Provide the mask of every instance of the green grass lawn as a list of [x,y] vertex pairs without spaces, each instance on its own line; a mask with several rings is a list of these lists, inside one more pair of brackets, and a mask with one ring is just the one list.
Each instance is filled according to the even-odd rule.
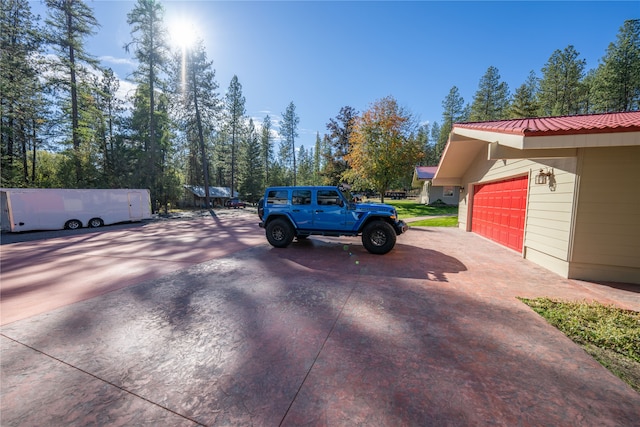
[[519,298],[526,304],[579,345],[600,363],[640,393],[640,313],[594,302],[570,302],[541,298],[533,299]]
[[394,206],[398,212],[399,219],[403,219],[424,216],[455,215],[458,213],[458,206],[428,206],[412,200],[393,200],[385,199],[385,203]]
[[449,217],[442,217],[429,219],[425,219],[417,221],[407,223],[411,226],[418,226],[441,227],[458,227],[458,220],[457,216],[451,216]]

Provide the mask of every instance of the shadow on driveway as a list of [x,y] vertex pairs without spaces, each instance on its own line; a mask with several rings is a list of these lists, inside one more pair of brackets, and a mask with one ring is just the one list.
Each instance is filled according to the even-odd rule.
[[2,425],[75,425],[98,424],[143,425],[377,425],[632,425],[640,412],[640,396],[514,297],[518,296],[586,296],[584,289],[476,236],[454,230],[407,233],[393,252],[385,256],[369,255],[356,240],[317,238],[278,250],[263,243],[128,287],[2,327]]

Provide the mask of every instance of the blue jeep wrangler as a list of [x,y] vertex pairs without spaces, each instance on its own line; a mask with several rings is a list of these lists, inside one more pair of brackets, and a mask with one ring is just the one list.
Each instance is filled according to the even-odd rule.
[[394,207],[386,204],[372,204],[356,203],[348,190],[342,187],[322,186],[295,186],[293,187],[271,187],[266,189],[264,197],[258,202],[258,214],[261,220],[260,227],[265,228],[267,239],[272,246],[280,248],[286,247],[292,242],[293,238],[304,239],[311,235],[340,236],[353,236],[362,235],[363,246],[372,254],[387,254],[395,245],[396,237],[407,230],[408,226],[402,221],[397,219],[397,213]]

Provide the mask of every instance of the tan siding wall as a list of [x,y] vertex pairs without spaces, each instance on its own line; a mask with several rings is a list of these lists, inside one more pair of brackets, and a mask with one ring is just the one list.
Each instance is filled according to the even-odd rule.
[[[525,159],[491,161],[486,159],[486,152],[482,152],[475,160],[472,166],[464,177],[465,191],[459,207],[459,228],[470,231],[471,198],[468,191],[472,191],[470,183],[479,183],[499,180],[530,173],[528,194],[527,221],[525,227],[524,256],[528,258],[530,253],[534,261],[554,271],[566,274],[571,236],[571,225],[573,214],[573,203],[576,178],[575,174],[577,162],[576,158],[558,159],[546,159],[539,162]],[[553,188],[548,184],[534,184],[535,176],[541,168],[547,170],[553,168],[554,175]]]
[[[484,150],[478,155],[462,180],[465,189],[461,195],[459,207],[459,228],[470,231],[471,200],[472,184],[494,181],[530,173],[527,213],[527,222],[525,228],[524,254],[526,258],[566,277],[590,280],[605,280],[640,283],[640,168],[640,146],[625,147],[588,148],[578,149],[578,158],[572,158],[534,161],[524,160],[488,161]],[[555,186],[534,184],[534,178],[540,168],[554,168]]]
[[571,260],[576,265],[572,272],[579,279],[590,271],[597,270],[594,266],[618,266],[625,277],[636,275],[634,282],[640,282],[640,199],[638,195],[640,184],[640,146],[634,147],[592,148],[580,149],[580,185],[577,206],[574,245]]

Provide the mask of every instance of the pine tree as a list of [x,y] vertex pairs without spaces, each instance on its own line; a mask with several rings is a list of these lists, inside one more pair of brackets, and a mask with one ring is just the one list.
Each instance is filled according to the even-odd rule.
[[434,144],[430,140],[430,127],[428,123],[425,123],[420,126],[415,137],[422,148],[423,150],[424,156],[419,164],[423,166],[428,166],[437,164],[435,156],[435,148]]
[[640,19],[626,20],[620,29],[615,42],[609,44],[606,54],[602,59],[595,76],[596,84],[594,100],[596,110],[602,112],[635,111],[640,110]]
[[291,101],[283,115],[282,123],[280,127],[280,133],[282,138],[279,151],[281,162],[285,169],[289,169],[289,174],[292,178],[293,185],[295,186],[297,182],[296,153],[295,144],[295,140],[298,136],[297,129],[299,122],[299,118],[295,111],[295,105]]
[[53,72],[50,81],[54,87],[68,92],[68,98],[62,98],[62,103],[60,107],[60,120],[65,122],[69,118],[70,122],[68,127],[71,133],[72,147],[72,160],[75,165],[75,185],[87,185],[87,178],[82,175],[81,149],[80,144],[89,142],[80,137],[85,131],[81,129],[79,103],[79,87],[83,82],[88,80],[88,68],[98,68],[98,61],[90,55],[85,47],[85,39],[94,34],[98,24],[91,9],[82,0],[46,0],[46,4],[49,10],[49,17],[46,21],[47,27],[47,41],[56,54],[57,58],[49,64]]
[[319,132],[317,132],[314,152],[313,165],[313,185],[319,185],[320,181],[320,174],[323,166],[322,163],[322,141]]
[[429,160],[431,165],[437,165],[439,162],[443,152],[444,146],[440,144],[441,128],[438,122],[434,122],[431,127],[430,134],[430,140],[434,141],[433,152],[432,156]]
[[[38,70],[29,58],[34,56],[40,51],[42,44],[41,30],[38,26],[38,19],[32,15],[28,0],[5,0],[0,3],[0,151],[1,155],[0,168],[0,187],[19,187],[36,184],[36,163],[37,137],[44,112],[42,101],[42,91]],[[31,175],[29,171],[29,148],[31,152]]]
[[262,177],[262,171],[263,165],[262,158],[262,149],[260,140],[254,124],[253,119],[249,119],[247,131],[242,143],[239,158],[239,172],[240,178],[239,191],[247,201],[254,203],[258,201],[263,192]]
[[123,160],[123,153],[116,151],[121,147],[116,142],[121,129],[125,109],[123,101],[116,96],[120,86],[120,82],[111,68],[104,70],[100,77],[95,76],[93,80],[94,94],[97,109],[100,113],[100,117],[97,118],[96,127],[97,137],[102,155],[102,168],[104,176],[105,185],[109,187],[118,187],[121,171],[116,170]]
[[504,82],[500,81],[500,74],[496,67],[490,66],[487,70],[485,74],[480,80],[478,89],[474,97],[473,103],[471,105],[471,110],[469,120],[474,121],[488,121],[506,118],[509,101],[509,94],[508,85]]
[[453,86],[447,96],[442,102],[443,112],[443,123],[439,130],[439,136],[436,145],[436,153],[438,157],[438,163],[445,148],[454,123],[462,122],[467,120],[469,116],[469,107],[465,105],[464,98],[460,95],[459,90],[456,86]]
[[343,178],[343,174],[350,168],[344,157],[349,153],[349,141],[359,113],[353,108],[349,106],[345,106],[340,109],[339,114],[334,118],[332,118],[326,126],[329,132],[328,139],[331,148],[330,157],[326,159],[327,163],[327,177],[331,185],[337,185],[341,183]]
[[300,146],[298,153],[298,183],[301,185],[314,185],[313,172],[314,167],[313,160],[313,149],[309,150],[310,151],[305,150],[304,146]]
[[[201,181],[204,189],[206,207],[211,205],[209,190],[210,185],[208,151],[207,144],[211,139],[214,125],[217,121],[221,106],[217,93],[218,85],[215,79],[215,72],[212,61],[208,61],[206,51],[202,40],[197,40],[192,47],[183,46],[184,52],[175,54],[173,62],[172,91],[177,101],[174,110],[187,140],[189,162],[187,167],[201,171]],[[189,171],[192,178],[199,174],[194,171]]]
[[268,114],[263,120],[262,126],[260,143],[261,147],[261,156],[263,163],[263,169],[264,173],[263,184],[264,187],[271,185],[270,176],[269,174],[271,166],[273,163],[273,154],[271,138],[271,127],[272,129],[271,119]]
[[144,133],[137,132],[143,143],[141,153],[145,161],[143,166],[145,171],[141,173],[143,187],[150,188],[152,200],[158,200],[165,197],[159,194],[162,180],[160,175],[163,168],[161,140],[159,141],[161,130],[158,121],[164,119],[159,117],[159,110],[156,99],[159,95],[156,90],[163,87],[162,71],[166,68],[169,49],[167,43],[167,33],[163,21],[164,10],[161,4],[155,0],[137,0],[135,6],[127,16],[127,21],[131,28],[132,41],[124,46],[128,53],[132,48],[139,65],[134,75],[138,83],[137,92],[143,90],[147,93],[137,93],[135,100],[145,102],[134,107],[139,115],[143,113],[140,109],[144,104],[146,108],[146,119],[142,115],[137,118],[138,122],[147,121],[144,126],[136,128],[136,130],[144,129]]
[[516,89],[509,110],[508,118],[520,118],[535,117],[539,109],[539,106],[537,102],[538,80],[533,69],[524,83]]
[[234,75],[229,86],[225,99],[225,103],[226,121],[225,125],[231,138],[230,144],[231,152],[230,164],[231,170],[231,194],[234,195],[237,155],[239,137],[243,130],[245,111],[245,99],[242,93],[242,86],[239,82],[238,78]]
[[539,114],[545,116],[573,115],[582,113],[580,107],[582,90],[580,83],[584,75],[585,60],[578,59],[579,53],[570,45],[562,51],[558,50],[554,51],[542,70],[543,76],[540,82],[540,87],[538,99],[540,105]]

